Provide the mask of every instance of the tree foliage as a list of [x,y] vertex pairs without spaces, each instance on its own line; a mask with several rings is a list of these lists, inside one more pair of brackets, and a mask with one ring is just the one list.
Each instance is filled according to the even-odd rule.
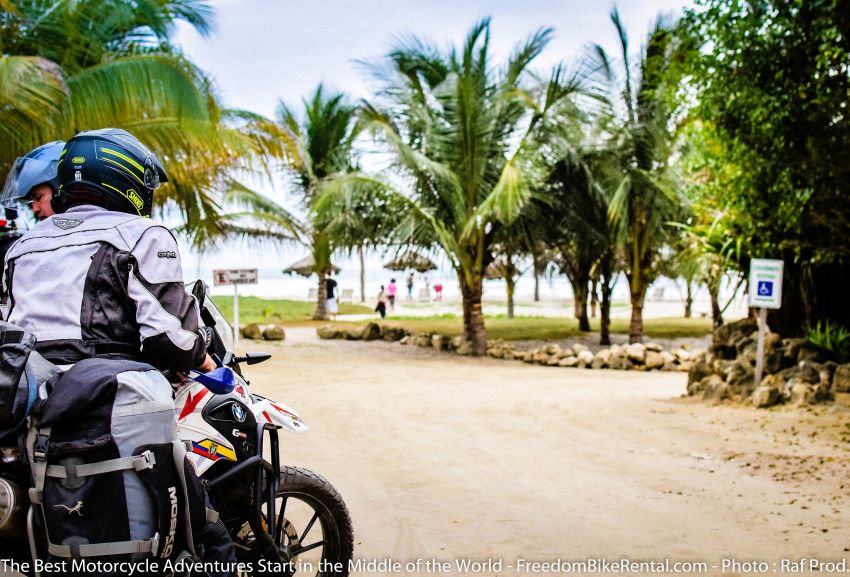
[[[850,4],[845,0],[701,0],[684,21],[690,38],[701,43],[691,62],[692,91],[696,97],[695,112],[716,135],[714,155],[706,164],[723,167],[710,200],[729,228],[752,256],[783,258],[787,263],[783,308],[773,317],[777,329],[793,332],[817,318],[850,319],[850,310],[844,297],[850,282],[848,271],[850,219],[850,41]],[[747,257],[739,265],[747,266]]]

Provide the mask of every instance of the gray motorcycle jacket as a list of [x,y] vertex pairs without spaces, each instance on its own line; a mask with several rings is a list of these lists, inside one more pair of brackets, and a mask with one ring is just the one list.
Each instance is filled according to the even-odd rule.
[[199,309],[195,298],[185,292],[177,243],[170,230],[145,218],[84,204],[40,222],[8,250],[3,278],[2,297],[6,319],[37,336],[36,350],[56,364],[67,364],[97,356],[141,359],[160,369],[183,371],[201,365],[205,355],[205,341],[199,333]]

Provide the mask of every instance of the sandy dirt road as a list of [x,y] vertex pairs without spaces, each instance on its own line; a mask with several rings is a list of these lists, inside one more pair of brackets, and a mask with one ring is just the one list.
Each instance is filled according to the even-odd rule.
[[509,575],[530,574],[517,568],[517,560],[608,558],[696,560],[709,563],[709,574],[720,574],[722,559],[764,560],[771,564],[802,557],[836,560],[850,555],[850,530],[847,526],[848,462],[848,409],[839,406],[815,411],[796,409],[769,412],[731,406],[708,406],[681,399],[686,379],[684,374],[601,371],[541,367],[489,359],[472,359],[394,344],[317,340],[313,329],[290,329],[284,344],[253,343],[245,348],[273,352],[274,359],[246,370],[256,391],[293,405],[313,429],[306,435],[283,437],[283,461],[317,470],[334,483],[348,502],[355,527],[356,558],[412,560],[502,559],[502,568],[484,573]]

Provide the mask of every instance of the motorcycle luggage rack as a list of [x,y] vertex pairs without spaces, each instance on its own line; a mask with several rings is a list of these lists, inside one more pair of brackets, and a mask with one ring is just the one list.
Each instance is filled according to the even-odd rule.
[[[254,508],[248,520],[256,540],[263,548],[265,553],[273,555],[278,562],[282,561],[279,550],[275,543],[276,521],[275,498],[279,487],[280,464],[278,427],[270,423],[265,423],[257,425],[257,439],[255,455],[240,463],[219,477],[209,483],[208,488],[211,489],[232,479],[251,469],[256,469],[254,484]],[[271,457],[271,464],[263,458],[265,433],[268,432]],[[265,524],[263,520],[263,507],[265,503],[267,513]]]

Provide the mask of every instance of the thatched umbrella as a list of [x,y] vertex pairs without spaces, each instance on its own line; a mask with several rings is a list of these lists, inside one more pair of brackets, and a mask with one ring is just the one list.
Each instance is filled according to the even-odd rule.
[[487,280],[493,280],[507,277],[507,263],[502,259],[497,259],[489,264],[485,271],[484,278]]
[[[312,255],[309,255],[294,263],[282,271],[286,274],[297,274],[305,277],[309,277],[315,273],[315,261]],[[341,269],[335,265],[331,264],[331,270],[334,274],[339,273]]]
[[410,269],[422,273],[438,269],[437,265],[429,259],[417,253],[410,251],[401,254],[384,264],[384,268],[395,271],[402,271]]

